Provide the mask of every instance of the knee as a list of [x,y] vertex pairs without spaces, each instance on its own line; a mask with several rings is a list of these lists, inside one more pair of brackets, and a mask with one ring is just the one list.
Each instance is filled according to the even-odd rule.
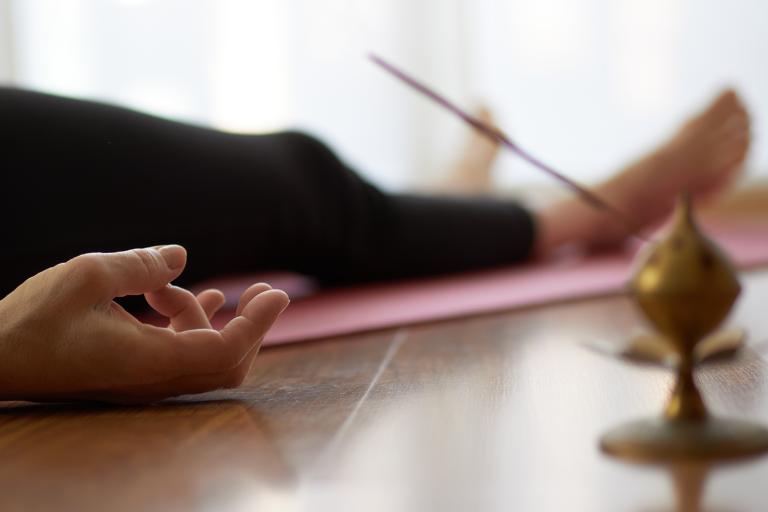
[[305,186],[309,186],[313,191],[322,192],[326,201],[330,197],[336,196],[338,200],[345,200],[350,191],[362,186],[363,180],[346,166],[336,154],[327,145],[317,138],[308,134],[297,131],[280,133],[282,146],[289,154],[289,160],[298,177]]
[[324,143],[319,139],[311,135],[301,131],[286,131],[280,135],[293,154],[303,158],[311,162],[329,162],[340,166],[340,161],[333,151]]

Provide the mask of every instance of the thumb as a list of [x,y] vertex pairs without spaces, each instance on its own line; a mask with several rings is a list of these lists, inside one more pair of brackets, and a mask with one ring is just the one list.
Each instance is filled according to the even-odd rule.
[[186,263],[186,249],[177,245],[168,245],[151,248],[137,249],[113,253],[94,253],[78,256],[69,262],[80,285],[84,286],[85,295],[91,300],[100,301],[128,295],[137,295],[158,290],[180,275]]

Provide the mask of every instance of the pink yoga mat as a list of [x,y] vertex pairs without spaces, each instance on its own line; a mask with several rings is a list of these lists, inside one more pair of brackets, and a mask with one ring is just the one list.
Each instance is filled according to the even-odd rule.
[[[287,291],[292,298],[292,303],[268,334],[264,344],[271,345],[322,338],[477,314],[506,310],[564,300],[618,292],[624,287],[630,272],[634,253],[628,252],[565,261],[501,268],[447,276],[324,290],[318,290],[309,279],[290,274],[254,275],[210,281],[204,285],[222,288],[231,304],[235,304],[241,292],[252,282],[266,281]],[[768,222],[763,221],[722,223],[708,226],[707,231],[729,254],[738,267],[744,269],[768,264]],[[232,310],[228,309],[215,316],[214,325],[220,327],[233,316]]]

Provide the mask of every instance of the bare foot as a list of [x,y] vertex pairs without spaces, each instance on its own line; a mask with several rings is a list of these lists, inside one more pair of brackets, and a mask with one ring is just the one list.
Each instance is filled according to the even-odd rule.
[[[595,192],[618,209],[624,211],[639,226],[651,226],[665,219],[671,210],[677,197],[683,192],[689,192],[698,200],[710,200],[721,194],[738,176],[750,145],[749,115],[735,91],[723,91],[703,112],[687,121],[672,138],[654,151],[597,187]],[[593,211],[575,199],[569,199],[542,213],[540,219],[544,232],[540,241],[540,251],[581,240],[592,246],[615,245],[625,240],[628,233],[623,224],[606,219],[604,213]]]
[[[492,169],[499,151],[499,145],[476,131],[472,130],[467,141],[463,152],[454,168],[445,182],[439,187],[445,191],[474,195],[490,193],[492,188]],[[491,126],[495,124],[491,111],[486,107],[480,107],[475,116]]]
[[616,206],[624,208],[644,224],[655,222],[668,213],[674,201],[682,191],[688,191],[698,199],[712,199],[723,191],[737,178],[747,153],[750,141],[748,113],[736,94],[730,90],[722,93],[701,113],[684,124],[676,135],[658,149],[614,177],[601,187],[606,197],[615,199]]

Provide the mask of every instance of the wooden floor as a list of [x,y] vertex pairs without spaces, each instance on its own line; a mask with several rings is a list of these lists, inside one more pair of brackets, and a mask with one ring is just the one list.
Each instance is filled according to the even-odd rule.
[[[184,511],[326,510],[405,511],[501,510],[532,511],[607,511],[696,510],[697,488],[703,483],[702,510],[753,511],[768,509],[768,457],[739,465],[712,468],[707,477],[703,468],[689,467],[685,472],[627,465],[602,456],[596,445],[600,434],[617,423],[640,416],[658,414],[671,383],[669,374],[661,370],[630,366],[583,348],[588,341],[621,341],[642,324],[626,297],[610,297],[265,350],[243,389],[185,398],[149,407],[7,404],[0,409],[0,510],[132,511],[143,510]],[[738,362],[707,368],[698,379],[713,411],[768,422],[768,364],[759,353],[751,349]],[[731,322],[748,327],[754,347],[768,340],[768,271],[754,271],[744,276],[745,291]]]

